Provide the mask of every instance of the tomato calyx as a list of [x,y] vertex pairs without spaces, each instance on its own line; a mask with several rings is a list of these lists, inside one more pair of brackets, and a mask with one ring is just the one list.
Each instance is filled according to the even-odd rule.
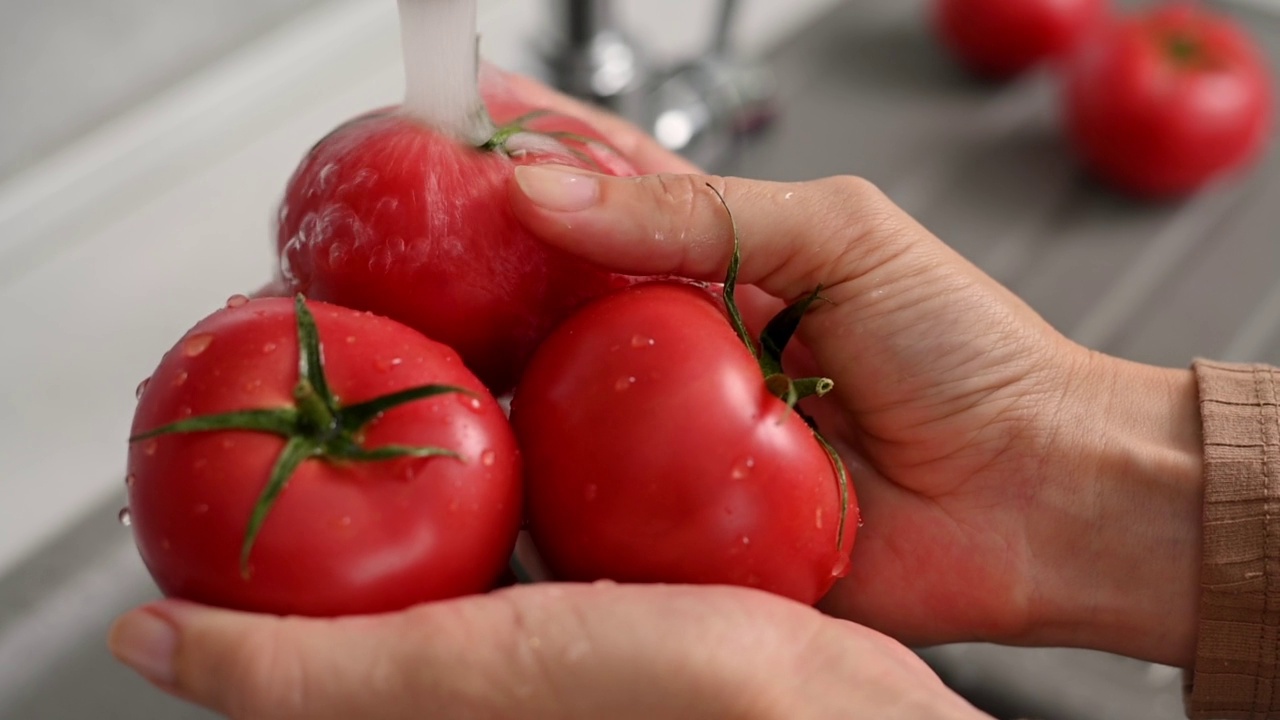
[[837,549],[842,548],[845,536],[850,495],[850,483],[846,466],[836,450],[821,433],[815,420],[800,409],[796,404],[805,398],[824,396],[834,388],[834,381],[829,378],[821,377],[793,379],[783,371],[782,356],[804,317],[821,296],[822,286],[818,286],[811,293],[788,305],[769,321],[762,333],[758,344],[749,331],[737,305],[735,297],[737,279],[741,262],[739,232],[732,213],[722,193],[709,183],[708,188],[713,192],[725,209],[730,221],[733,237],[733,249],[722,290],[722,299],[730,322],[739,338],[760,367],[766,389],[782,401],[808,425],[814,437],[829,457],[836,472],[840,504],[840,514],[837,532]]
[[363,432],[366,426],[393,408],[415,401],[450,393],[475,395],[467,389],[445,385],[422,385],[381,396],[345,407],[330,388],[324,370],[323,348],[313,315],[307,307],[305,297],[300,294],[295,297],[297,335],[299,352],[298,381],[293,391],[294,407],[248,409],[184,419],[130,437],[129,442],[134,443],[162,436],[223,431],[246,431],[278,435],[286,441],[256,502],[243,538],[240,555],[241,575],[247,579],[250,574],[249,557],[260,531],[272,508],[296,471],[306,460],[316,459],[328,462],[376,462],[404,458],[446,457],[463,460],[457,452],[445,448],[386,445],[370,448],[364,445]]
[[595,145],[607,150],[607,146],[599,140],[577,133],[566,131],[543,131],[530,129],[529,124],[538,119],[552,115],[551,111],[543,109],[528,112],[495,129],[489,139],[477,147],[480,151],[497,153],[509,157],[519,156],[530,149],[522,146],[534,144],[526,140],[533,138],[544,138],[556,143],[557,147],[590,166],[594,170],[600,172],[605,171],[596,160],[587,153],[570,145],[565,141],[570,141],[588,145]]

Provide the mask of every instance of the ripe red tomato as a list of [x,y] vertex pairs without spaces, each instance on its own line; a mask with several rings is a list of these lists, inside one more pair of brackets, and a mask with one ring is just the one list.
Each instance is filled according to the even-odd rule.
[[1162,197],[1186,194],[1219,176],[1248,164],[1259,155],[1271,127],[1271,84],[1266,63],[1246,34],[1228,19],[1190,5],[1172,5],[1127,17],[1082,49],[1067,69],[1065,84],[1066,117],[1071,138],[1086,165],[1103,180],[1120,189],[1141,196]]
[[1107,0],[938,0],[935,8],[934,21],[938,35],[961,63],[976,74],[1001,80],[1019,74],[1044,61],[1063,57],[1072,51],[1081,40],[1106,17]]
[[561,325],[539,348],[517,390],[511,414],[526,460],[526,511],[532,538],[555,578],[582,581],[607,578],[619,581],[730,584],[759,588],[814,604],[848,568],[858,512],[851,488],[842,507],[841,476],[809,425],[767,389],[760,367],[728,322],[721,304],[702,287],[658,282],[624,289],[592,303]]
[[563,318],[586,301],[629,282],[541,243],[518,222],[509,206],[508,183],[516,165],[554,163],[630,175],[633,169],[580,120],[533,110],[515,99],[490,95],[490,111],[501,127],[489,151],[463,145],[394,110],[374,113],[345,124],[320,142],[304,160],[289,183],[279,214],[277,242],[288,290],[349,307],[384,314],[458,350],[466,363],[496,394],[510,390],[538,342]]
[[[453,351],[392,320],[320,303],[307,303],[324,344],[304,374],[300,365],[300,313],[291,299],[236,300],[196,325],[166,354],[141,393],[133,425],[135,437],[179,421],[209,420],[234,411],[252,411],[257,425],[295,417],[287,432],[218,429],[137,438],[130,444],[128,492],[132,529],[144,562],[164,594],[225,607],[262,612],[327,616],[391,611],[424,601],[486,591],[504,570],[518,530],[521,510],[521,476],[515,439],[500,407]],[[268,502],[255,537],[249,530],[281,461],[296,445],[302,454],[274,503]],[[389,409],[361,404],[430,383],[467,391],[429,394]],[[329,387],[337,413],[314,407]],[[450,451],[458,456],[413,457],[432,448]]]

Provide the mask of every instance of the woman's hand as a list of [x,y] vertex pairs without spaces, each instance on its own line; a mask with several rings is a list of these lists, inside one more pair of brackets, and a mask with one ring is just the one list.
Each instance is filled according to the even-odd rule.
[[502,590],[486,596],[431,604],[397,614],[329,620],[287,619],[239,613],[168,601],[125,614],[112,629],[111,646],[116,655],[164,690],[230,717],[245,720],[347,720],[488,718],[571,720],[671,718],[789,720],[866,717],[888,720],[978,720],[985,717],[947,689],[915,655],[878,633],[760,592],[733,588],[547,584]]
[[708,183],[723,193],[741,231],[742,280],[783,299],[799,298],[821,284],[825,298],[802,325],[800,336],[822,373],[836,381],[836,391],[809,408],[851,463],[866,524],[856,543],[851,575],[830,594],[825,608],[916,644],[978,639],[1009,643],[1080,645],[1183,665],[1192,657],[1199,557],[1199,469],[1198,412],[1192,373],[1139,366],[1090,352],[1061,336],[1026,305],[914,222],[867,182],[845,177],[791,185],[678,173],[621,179],[552,168],[519,168],[511,193],[520,219],[544,240],[618,271],[722,279],[732,247],[732,223]]

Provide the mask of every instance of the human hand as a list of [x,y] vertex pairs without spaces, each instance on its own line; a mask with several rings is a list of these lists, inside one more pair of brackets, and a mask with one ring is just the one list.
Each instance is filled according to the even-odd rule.
[[117,656],[164,690],[237,720],[450,718],[591,719],[665,718],[799,720],[862,716],[889,719],[978,720],[985,717],[947,689],[918,657],[879,633],[761,592],[737,588],[601,585],[543,585],[512,588],[481,597],[429,604],[396,614],[330,620],[264,617],[167,600],[126,614],[112,627],[111,646]]
[[855,545],[852,572],[826,599],[825,608],[919,645],[964,640],[1093,647],[1169,663],[1188,664],[1193,654],[1199,558],[1200,461],[1195,386],[1190,371],[1162,370],[1092,353],[1061,336],[1024,303],[928,233],[868,183],[850,177],[787,185],[683,173],[619,179],[551,168],[520,168],[511,197],[521,221],[546,241],[618,271],[721,279],[731,253],[731,222],[708,182],[724,195],[741,231],[741,282],[757,284],[776,298],[796,299],[822,284],[825,298],[801,326],[801,339],[823,374],[835,380],[835,392],[808,407],[851,465],[866,524]]

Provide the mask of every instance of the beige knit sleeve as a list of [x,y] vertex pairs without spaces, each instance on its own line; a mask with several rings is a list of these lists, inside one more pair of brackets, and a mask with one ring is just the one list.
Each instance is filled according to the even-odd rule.
[[1205,493],[1203,515],[1204,530],[1197,654],[1186,688],[1187,714],[1195,720],[1280,720],[1280,409],[1277,405],[1280,369],[1261,365],[1228,364],[1200,360],[1194,366],[1199,385],[1204,445]]

